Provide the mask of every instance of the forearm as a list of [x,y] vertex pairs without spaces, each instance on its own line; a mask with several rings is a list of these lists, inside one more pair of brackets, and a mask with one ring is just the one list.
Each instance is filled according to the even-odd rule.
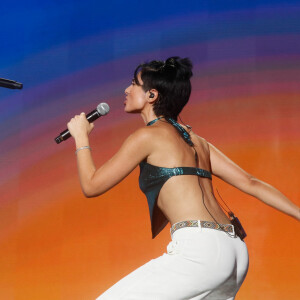
[[[79,151],[78,151],[76,155],[77,157],[77,164],[80,183],[82,190],[85,195],[85,196],[89,197],[91,193],[90,192],[92,183],[92,179],[95,173],[96,169],[95,165],[93,161],[90,149],[84,149]],[[85,146],[89,146],[89,141],[88,136],[84,136],[86,137],[82,137],[75,139],[76,149],[78,149]]]
[[298,206],[292,202],[284,195],[278,190],[272,186],[266,183],[255,178],[251,179],[251,188],[249,194],[264,202],[266,204],[273,207],[278,210],[293,217],[298,220],[300,220],[300,210]]

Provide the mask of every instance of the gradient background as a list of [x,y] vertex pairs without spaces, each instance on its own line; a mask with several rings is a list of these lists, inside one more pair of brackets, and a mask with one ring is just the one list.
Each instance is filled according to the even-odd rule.
[[[126,274],[165,251],[170,238],[168,227],[152,241],[147,203],[137,184],[139,169],[134,170],[124,181],[101,197],[89,199],[84,198],[79,185],[73,139],[56,146],[53,138],[65,128],[70,118],[82,111],[89,112],[104,100],[111,108],[109,115],[100,119],[90,137],[95,163],[99,167],[116,152],[126,137],[136,129],[144,125],[139,115],[128,115],[123,112],[124,90],[129,84],[136,64],[146,60],[161,59],[176,55],[190,57],[194,64],[193,91],[189,105],[184,109],[181,118],[199,134],[215,145],[234,161],[251,174],[273,185],[299,205],[300,131],[300,1],[211,1],[122,1],[70,0],[56,1],[45,0],[41,1],[17,1],[0,3],[0,77],[17,80],[25,84],[23,90],[0,89],[0,299],[93,299]],[[255,299],[299,299],[300,249],[298,222],[214,178],[214,183],[224,199],[240,218],[248,234],[246,241],[249,248],[250,264],[248,275],[237,297],[238,300]]]

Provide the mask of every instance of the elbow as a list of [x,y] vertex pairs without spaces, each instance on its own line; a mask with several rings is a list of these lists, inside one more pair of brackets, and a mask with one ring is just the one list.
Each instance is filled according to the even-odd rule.
[[261,186],[261,181],[255,177],[251,175],[249,175],[247,182],[246,188],[245,192],[252,196],[257,197],[257,194],[259,190],[260,184]]
[[260,183],[261,185],[261,180],[260,180],[255,177],[251,175],[250,176],[249,180],[250,182],[250,186],[257,187]]
[[108,189],[104,182],[97,181],[97,182],[90,179],[91,180],[81,181],[81,185],[82,191],[85,197],[88,198],[93,198],[101,195],[105,193]]
[[83,192],[83,193],[86,199],[87,198],[94,198],[94,196],[89,194],[85,192]]
[[92,187],[82,187],[82,189],[83,193],[86,198],[93,198],[101,195],[103,193],[99,193],[99,191],[98,191]]
[[85,191],[83,191],[84,196],[87,198],[92,198],[97,197],[93,194]]
[[89,189],[85,188],[82,187],[82,191],[85,197],[87,198],[91,198],[96,197],[94,195]]
[[259,180],[255,177],[251,175],[249,175],[248,180],[250,185],[256,185],[256,184],[258,181]]

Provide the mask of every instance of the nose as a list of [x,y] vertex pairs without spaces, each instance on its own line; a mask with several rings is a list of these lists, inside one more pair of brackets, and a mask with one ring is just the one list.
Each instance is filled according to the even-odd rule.
[[130,86],[128,86],[125,90],[124,92],[126,96],[130,93],[129,92]]

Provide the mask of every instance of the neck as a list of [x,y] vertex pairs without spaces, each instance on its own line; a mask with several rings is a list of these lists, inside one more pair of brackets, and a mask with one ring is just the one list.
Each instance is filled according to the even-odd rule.
[[154,113],[152,109],[151,111],[145,112],[141,112],[141,116],[145,124],[145,125],[152,121],[153,120],[157,118],[158,118]]
[[147,126],[151,126],[152,125],[161,119],[165,117],[161,116],[151,121],[146,124]]

